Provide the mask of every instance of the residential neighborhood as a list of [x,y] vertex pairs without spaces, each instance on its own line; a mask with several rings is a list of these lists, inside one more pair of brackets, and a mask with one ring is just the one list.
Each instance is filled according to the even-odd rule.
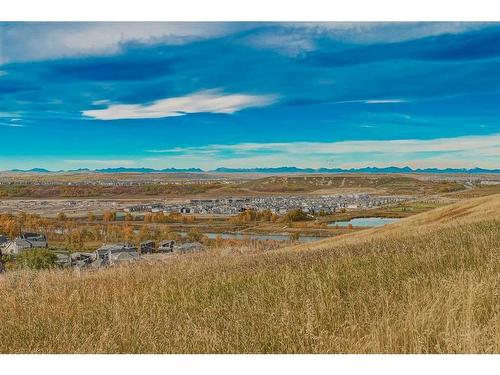
[[[151,240],[142,242],[138,248],[128,243],[114,243],[104,244],[98,248],[93,252],[73,252],[58,250],[53,251],[57,258],[57,265],[65,267],[72,267],[80,269],[87,268],[98,268],[106,266],[110,266],[142,260],[146,260],[148,254],[184,254],[202,251],[204,247],[200,242],[190,242],[179,244],[174,240],[167,240],[159,241],[158,246]],[[45,235],[36,233],[23,233],[10,241],[6,235],[0,235],[0,263],[2,263],[1,256],[9,256],[15,258],[28,250],[47,249],[48,245]],[[3,264],[0,270],[4,271]]]
[[365,193],[346,194],[313,196],[291,196],[287,195],[281,196],[237,197],[219,198],[193,199],[183,202],[172,202],[144,204],[129,206],[124,209],[125,212],[160,212],[169,213],[174,212],[190,214],[209,214],[232,215],[251,209],[257,211],[269,210],[273,213],[280,214],[285,214],[289,211],[295,209],[300,209],[307,213],[315,214],[322,213],[331,214],[343,208],[350,209],[368,209],[388,204],[401,202],[410,198],[403,196],[378,196]]

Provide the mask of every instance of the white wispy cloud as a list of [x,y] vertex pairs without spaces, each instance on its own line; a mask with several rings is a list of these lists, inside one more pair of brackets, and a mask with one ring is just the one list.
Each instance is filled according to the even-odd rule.
[[119,159],[70,159],[62,161],[67,164],[72,164],[77,165],[83,167],[92,167],[96,166],[101,167],[118,167],[122,166],[126,167],[131,166],[135,166],[137,162],[133,160]]
[[289,56],[297,56],[302,53],[312,51],[316,49],[314,37],[308,33],[300,32],[290,32],[289,29],[284,28],[281,30],[274,29],[270,31],[247,36],[244,40],[244,43],[261,49],[267,49],[276,51]]
[[406,99],[397,98],[393,99],[366,99],[354,100],[340,101],[334,102],[337,104],[359,103],[366,104],[388,104],[405,103],[410,102]]
[[281,24],[285,27],[302,28],[309,31],[310,34],[327,36],[335,40],[357,43],[399,42],[414,39],[447,34],[458,34],[487,27],[492,23],[480,22],[304,22],[302,23],[287,23]]
[[[58,23],[46,22],[5,24],[0,25],[4,47],[0,56],[0,63],[96,55],[109,55],[119,53],[127,43],[134,42],[146,44],[160,43],[173,45],[222,36],[253,28],[263,27],[261,24],[238,22],[64,22]],[[267,23],[274,26],[268,30],[245,39],[245,43],[249,43],[256,47],[275,49],[291,55],[314,50],[316,38],[330,38],[334,40],[357,43],[395,42],[430,36],[445,34],[456,34],[487,27],[489,23],[467,22],[293,22]]]
[[500,133],[491,135],[477,136],[470,136],[421,140],[416,139],[383,141],[375,140],[328,142],[255,143],[244,143],[229,145],[211,145],[196,147],[179,147],[167,149],[148,150],[148,152],[166,155],[163,161],[187,163],[198,166],[212,168],[216,166],[241,167],[272,166],[292,165],[304,167],[319,167],[327,165],[340,167],[377,166],[411,166],[415,168],[422,167],[472,167],[481,166],[487,168],[500,168]]
[[0,63],[16,61],[37,60],[94,55],[109,55],[119,53],[126,43],[133,42],[148,44],[160,43],[165,44],[181,44],[197,40],[215,37],[227,34],[237,28],[244,28],[250,25],[219,22],[96,22],[61,23],[45,22],[47,23],[19,23],[3,26],[1,31],[5,47],[0,58]]
[[19,114],[15,112],[4,112],[0,111],[0,118],[18,118]]
[[85,116],[101,120],[135,119],[160,118],[178,116],[195,113],[220,113],[231,114],[246,108],[271,105],[277,101],[277,96],[273,95],[226,94],[218,90],[206,90],[184,96],[162,99],[149,104],[119,104],[109,105],[106,109],[86,110],[81,113]]
[[15,123],[17,122],[12,123],[8,123],[0,122],[0,126],[7,127],[9,127],[20,128],[25,126],[23,124]]
[[278,151],[290,153],[330,153],[335,154],[352,153],[356,152],[361,153],[388,152],[434,152],[476,150],[482,153],[489,153],[494,152],[500,156],[500,133],[496,134],[481,136],[469,136],[449,138],[441,138],[425,140],[414,139],[404,140],[372,140],[350,141],[328,142],[301,142],[279,143],[244,143],[229,145],[211,145],[196,147],[179,147],[162,150],[149,150],[149,152],[166,153],[189,152],[228,151],[242,152],[245,151]]
[[277,24],[270,28],[262,30],[254,35],[250,35],[244,39],[244,42],[258,48],[274,50],[287,55],[294,56],[316,50],[318,46],[318,40],[329,39],[349,43],[360,43],[364,44],[377,43],[391,43],[447,34],[458,34],[483,28],[488,27],[490,23],[470,22],[286,22]]

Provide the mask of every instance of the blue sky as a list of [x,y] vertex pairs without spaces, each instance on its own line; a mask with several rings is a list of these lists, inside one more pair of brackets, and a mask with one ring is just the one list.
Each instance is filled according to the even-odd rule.
[[500,24],[483,23],[178,23],[0,23],[0,169],[43,167],[51,169],[101,168],[118,166],[168,168],[267,167],[280,166],[317,167],[410,166],[415,168],[434,167],[469,167],[500,168]]

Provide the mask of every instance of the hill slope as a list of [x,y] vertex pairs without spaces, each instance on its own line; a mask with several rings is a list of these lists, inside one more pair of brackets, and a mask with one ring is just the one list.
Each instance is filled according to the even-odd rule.
[[500,194],[496,194],[483,197],[462,201],[442,207],[420,214],[408,217],[392,224],[365,230],[310,243],[282,249],[284,251],[292,250],[317,249],[327,248],[338,245],[360,243],[377,238],[383,238],[387,236],[400,236],[414,232],[418,232],[424,235],[426,231],[431,231],[435,228],[442,229],[446,227],[463,225],[488,220],[500,220]]
[[372,229],[310,245],[261,254],[181,257],[170,263],[143,264],[77,275],[69,271],[9,274],[0,283],[0,352],[46,353],[51,352],[234,353],[500,353],[500,302],[498,297],[500,265],[500,194],[472,200],[431,211],[383,228]]
[[371,190],[373,189],[390,194],[426,194],[443,193],[463,190],[463,185],[455,182],[443,181],[438,182],[421,180],[412,176],[376,175],[353,175],[320,175],[298,176],[272,176],[250,181],[242,184],[238,187],[260,192],[310,192],[322,189],[348,189]]

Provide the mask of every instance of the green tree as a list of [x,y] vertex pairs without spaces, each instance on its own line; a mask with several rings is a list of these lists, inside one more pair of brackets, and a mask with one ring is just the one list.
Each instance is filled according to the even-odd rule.
[[295,209],[290,211],[284,216],[285,221],[290,222],[303,221],[308,220],[308,218],[307,214],[300,209]]
[[195,229],[191,229],[187,234],[187,239],[192,242],[202,241],[200,240],[203,238],[203,234],[197,230]]
[[56,254],[49,250],[45,249],[31,249],[33,250],[22,251],[16,258],[16,262],[18,267],[22,268],[37,269],[47,269],[56,267],[57,263],[57,258]]

